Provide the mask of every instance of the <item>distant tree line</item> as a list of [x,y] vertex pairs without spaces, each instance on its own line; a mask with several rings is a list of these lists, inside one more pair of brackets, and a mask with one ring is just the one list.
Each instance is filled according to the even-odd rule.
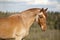
[[59,29],[60,31],[60,12],[47,12],[48,17],[47,18],[47,22],[49,29]]

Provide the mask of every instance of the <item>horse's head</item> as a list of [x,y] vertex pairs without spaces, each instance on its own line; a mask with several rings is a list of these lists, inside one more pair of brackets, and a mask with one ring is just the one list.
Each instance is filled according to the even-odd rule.
[[42,30],[45,31],[47,27],[46,20],[47,15],[46,12],[48,8],[44,9],[43,7],[40,11],[40,13],[38,15],[38,21],[37,21]]

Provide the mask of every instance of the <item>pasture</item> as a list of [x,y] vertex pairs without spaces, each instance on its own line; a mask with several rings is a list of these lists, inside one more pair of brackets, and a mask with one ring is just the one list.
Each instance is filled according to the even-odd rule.
[[[60,13],[58,12],[48,12],[47,15],[48,15],[47,20],[47,25],[48,27],[46,31],[44,32],[42,31],[38,24],[34,22],[35,23],[31,26],[29,35],[25,38],[23,39],[28,40],[60,40]],[[12,14],[16,14],[14,13],[8,13],[0,12],[0,19],[2,17],[6,17]],[[13,39],[8,39],[11,40],[15,40]],[[7,38],[6,40],[8,40]],[[1,40],[1,39],[0,38],[0,40]]]

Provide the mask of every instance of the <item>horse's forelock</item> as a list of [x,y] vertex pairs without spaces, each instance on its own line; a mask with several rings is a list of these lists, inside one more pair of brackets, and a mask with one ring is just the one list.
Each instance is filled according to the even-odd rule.
[[44,9],[43,7],[41,10],[40,8],[40,14],[42,11],[45,16],[46,17],[47,17],[47,13],[46,12],[48,8]]

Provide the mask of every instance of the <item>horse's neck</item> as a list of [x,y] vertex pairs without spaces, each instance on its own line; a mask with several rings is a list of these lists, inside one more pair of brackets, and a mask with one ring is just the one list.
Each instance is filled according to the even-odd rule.
[[26,28],[29,29],[33,23],[35,19],[36,15],[32,13],[25,13],[27,14],[22,14],[22,16],[23,22]]

